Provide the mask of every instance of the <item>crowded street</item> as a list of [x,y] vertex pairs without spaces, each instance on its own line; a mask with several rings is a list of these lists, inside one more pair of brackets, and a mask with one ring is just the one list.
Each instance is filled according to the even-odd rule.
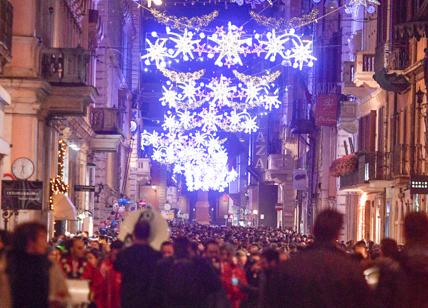
[[0,308],[415,308],[428,306],[428,0],[0,0]]

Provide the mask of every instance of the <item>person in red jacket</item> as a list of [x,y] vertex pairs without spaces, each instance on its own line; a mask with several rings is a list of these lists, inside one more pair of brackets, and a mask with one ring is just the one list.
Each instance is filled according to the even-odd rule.
[[103,260],[100,266],[99,270],[101,277],[101,283],[98,287],[99,294],[96,298],[97,307],[108,308],[120,308],[120,300],[121,278],[121,274],[113,268],[113,264],[116,259],[119,252],[123,247],[123,243],[118,240],[111,243],[109,255]]
[[242,301],[246,298],[246,294],[243,290],[247,288],[248,284],[245,271],[241,267],[237,265],[237,261],[235,255],[233,246],[229,244],[225,244],[221,250],[222,261],[220,267],[221,279],[228,298],[231,303],[232,308],[239,308]]

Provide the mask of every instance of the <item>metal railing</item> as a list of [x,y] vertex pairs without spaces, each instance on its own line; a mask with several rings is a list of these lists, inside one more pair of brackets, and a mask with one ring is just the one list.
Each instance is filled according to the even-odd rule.
[[13,12],[13,7],[8,0],[0,0],[0,48],[4,49],[6,52],[5,56],[10,56],[11,52],[12,44],[12,34]]
[[51,83],[57,84],[80,85],[86,85],[88,82],[88,67],[90,59],[89,53],[82,48],[79,47],[75,48],[52,48],[43,50],[42,65],[42,77]]
[[106,108],[96,108],[92,109],[91,114],[91,126],[95,133],[100,134],[121,134],[121,127],[120,113],[117,108]]
[[354,186],[360,185],[372,181],[391,180],[392,178],[391,170],[390,165],[390,153],[378,152],[361,152],[357,153],[358,157],[358,168],[351,174],[340,177],[340,188],[348,188]]

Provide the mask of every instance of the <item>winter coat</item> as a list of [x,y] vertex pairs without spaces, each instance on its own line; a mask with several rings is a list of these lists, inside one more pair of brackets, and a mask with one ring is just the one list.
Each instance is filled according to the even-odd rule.
[[275,308],[339,308],[346,307],[348,308],[373,307],[372,298],[359,265],[344,253],[336,248],[333,244],[325,243],[316,243],[310,248],[298,253],[279,267],[278,271],[273,274],[267,290],[263,300],[264,307]]
[[[55,263],[50,263],[49,261],[48,278],[48,284],[49,288],[48,293],[48,301],[50,304],[61,303],[66,303],[70,299],[70,295],[67,287],[65,277],[60,267]],[[5,255],[0,256],[0,308],[10,308],[14,307],[12,300],[11,285],[10,278],[8,272],[8,260]],[[25,294],[25,290],[23,290],[23,294]]]

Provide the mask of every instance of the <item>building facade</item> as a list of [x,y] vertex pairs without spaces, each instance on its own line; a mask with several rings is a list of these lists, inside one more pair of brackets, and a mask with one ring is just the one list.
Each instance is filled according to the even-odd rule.
[[132,42],[135,34],[131,30],[139,15],[133,10],[133,1],[88,0],[80,1],[70,0],[52,1],[15,0],[9,1],[13,9],[13,20],[10,56],[0,74],[0,85],[10,94],[10,103],[4,105],[3,138],[10,147],[10,155],[3,157],[2,179],[17,180],[12,172],[18,158],[24,158],[30,161],[34,167],[34,172],[26,180],[43,182],[43,204],[41,210],[17,209],[9,219],[9,228],[24,220],[37,219],[48,224],[52,235],[56,230],[74,232],[84,230],[91,233],[102,215],[98,210],[106,207],[108,196],[118,199],[125,189],[131,135],[129,130],[132,102],[132,92],[138,84],[139,75],[132,72]]

